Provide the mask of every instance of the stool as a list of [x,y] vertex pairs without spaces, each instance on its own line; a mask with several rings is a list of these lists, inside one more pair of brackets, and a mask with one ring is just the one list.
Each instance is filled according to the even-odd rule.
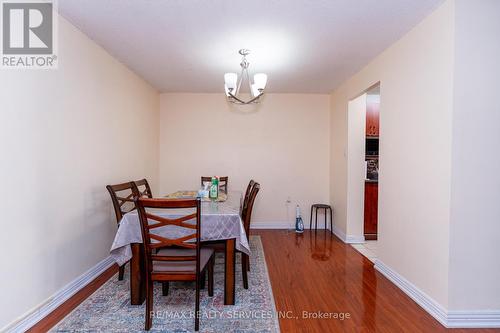
[[311,207],[310,225],[310,229],[312,229],[312,222],[313,210],[316,209],[315,220],[315,229],[317,229],[317,221],[318,209],[324,209],[325,220],[325,229],[327,229],[327,210],[329,210],[330,214],[330,230],[333,230],[333,224],[332,219],[333,221],[332,214],[332,209],[330,205],[324,204],[313,204]]

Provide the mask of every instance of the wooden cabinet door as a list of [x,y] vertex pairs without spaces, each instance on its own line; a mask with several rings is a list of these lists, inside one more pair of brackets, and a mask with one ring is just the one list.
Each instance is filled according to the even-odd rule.
[[364,215],[364,231],[365,239],[370,240],[377,239],[377,230],[378,208],[378,183],[374,183],[366,182],[365,185],[365,192]]
[[369,136],[378,136],[379,134],[379,108],[380,104],[375,102],[367,102],[366,117],[366,135]]

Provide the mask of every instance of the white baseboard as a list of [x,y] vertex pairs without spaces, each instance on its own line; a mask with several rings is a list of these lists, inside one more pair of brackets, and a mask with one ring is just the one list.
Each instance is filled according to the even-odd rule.
[[379,260],[375,261],[375,268],[397,286],[420,306],[437,320],[444,326],[448,328],[500,328],[500,311],[496,310],[466,311],[447,311],[444,307],[406,279]]
[[365,243],[365,239],[364,236],[361,236],[347,235],[340,229],[335,225],[333,225],[333,229],[332,232],[340,239],[345,243],[350,244],[356,244]]
[[346,243],[346,234],[340,229],[335,225],[333,225],[333,229],[331,230],[334,235],[335,235],[345,243]]
[[109,256],[96,265],[61,289],[40,306],[34,310],[31,311],[16,321],[8,325],[0,330],[2,332],[24,332],[33,326],[60,306],[71,297],[87,285],[113,265],[116,262]]
[[[256,222],[251,225],[251,229],[295,229],[295,224],[285,221],[277,222]],[[362,243],[366,242],[364,236],[356,236],[348,235],[346,236],[344,232],[334,225],[333,226],[333,230],[331,230],[333,234],[334,234],[339,238],[345,243],[353,244]],[[308,225],[304,225],[305,229],[307,230],[309,229]],[[326,229],[330,230],[330,228]]]
[[452,328],[500,328],[500,310],[483,310],[481,311],[448,311],[447,322],[447,327]]
[[[252,223],[251,228],[252,229],[272,229],[291,230],[295,230],[295,223],[291,223],[286,221],[278,221],[276,222],[256,222]],[[346,242],[345,235],[341,237],[343,234],[341,230],[335,229],[335,225],[334,227],[333,233],[343,241]],[[309,225],[304,225],[305,230],[309,230]],[[360,243],[364,243],[364,238],[363,236],[363,241]],[[326,230],[330,230],[329,226]],[[335,233],[339,231],[339,234]],[[317,229],[320,230],[325,230],[323,229]],[[353,242],[356,243],[356,241]]]
[[[263,222],[253,222],[251,225],[251,229],[291,229],[295,230],[295,222],[292,223],[287,221],[265,221]],[[307,230],[309,229],[309,225],[304,224],[304,228]],[[320,230],[324,230],[322,229],[317,229]]]
[[251,229],[295,229],[295,225],[287,221],[272,221],[266,222],[268,221],[264,222],[255,222],[251,224]]
[[398,273],[387,266],[382,262],[380,260],[376,260],[375,264],[375,268],[392,282],[404,292],[419,305],[430,314],[443,325],[446,326],[447,320],[447,312],[440,304],[403,277]]
[[346,237],[345,243],[352,244],[361,244],[365,243],[365,238],[364,236],[360,236],[348,235]]

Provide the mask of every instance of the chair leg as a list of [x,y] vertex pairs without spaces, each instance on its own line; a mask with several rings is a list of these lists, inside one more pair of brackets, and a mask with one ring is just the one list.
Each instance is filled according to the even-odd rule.
[[250,271],[250,263],[249,256],[245,254],[244,256],[246,261],[247,269],[247,271]]
[[203,270],[200,274],[200,289],[205,289],[206,274],[206,270]]
[[327,227],[327,210],[325,207],[324,212],[324,228],[326,231]]
[[125,264],[119,267],[119,271],[118,280],[121,281],[124,279],[125,265]]
[[196,288],[195,307],[195,331],[198,331],[199,329],[199,311],[200,293],[200,284],[201,280],[199,274],[196,283]]
[[162,282],[162,294],[163,296],[167,296],[169,291],[169,282]]
[[245,257],[247,255],[242,253],[241,261],[242,265],[242,273],[243,283],[244,289],[248,289],[248,276],[247,261]]
[[312,206],[311,205],[310,218],[310,228],[309,228],[311,231],[312,227],[312,219],[314,207]]
[[153,301],[153,282],[151,281],[146,281],[146,287],[147,291],[146,298],[146,304],[145,325],[145,331],[149,331],[152,325],[152,321]]
[[208,294],[209,296],[213,296],[213,285],[214,279],[213,281],[214,267],[214,256],[212,256],[208,265]]

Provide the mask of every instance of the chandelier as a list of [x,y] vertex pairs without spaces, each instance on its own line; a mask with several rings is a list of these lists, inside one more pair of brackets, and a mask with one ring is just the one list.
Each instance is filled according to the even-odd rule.
[[[249,63],[246,58],[246,57],[251,51],[246,49],[239,50],[239,54],[242,55],[242,60],[240,64],[241,68],[241,73],[239,79],[237,73],[227,73],[224,75],[225,85],[225,93],[228,101],[239,105],[254,104],[259,102],[260,98],[264,93],[264,91],[267,81],[267,75],[263,73],[258,73],[253,76],[254,83],[252,85],[248,71]],[[239,95],[244,79],[248,82],[251,95],[249,100],[245,101]]]

